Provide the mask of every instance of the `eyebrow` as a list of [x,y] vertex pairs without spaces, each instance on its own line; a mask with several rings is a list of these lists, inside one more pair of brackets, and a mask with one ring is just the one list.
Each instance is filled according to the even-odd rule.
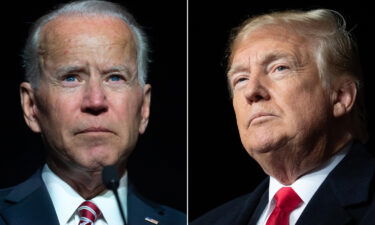
[[[300,63],[297,57],[293,54],[291,54],[283,52],[274,51],[266,54],[260,58],[260,65],[264,66],[270,64],[270,63],[283,58],[287,58],[290,61],[295,65],[299,65]],[[228,79],[229,78],[233,76],[234,74],[244,72],[250,73],[250,68],[249,66],[245,66],[241,64],[238,65],[236,65],[230,68],[227,74]]]
[[[83,66],[65,66],[58,68],[56,73],[59,75],[74,73],[78,73],[87,72],[87,68],[86,68]],[[99,71],[104,74],[106,74],[116,72],[125,72],[126,75],[132,75],[131,71],[128,66],[119,65],[117,66],[113,66],[107,69],[106,69]]]
[[228,79],[232,77],[233,75],[237,73],[241,73],[242,71],[242,73],[251,72],[248,70],[250,70],[249,68],[242,65],[237,65],[235,66],[230,68],[228,72],[227,73],[227,77]]
[[128,66],[120,65],[116,66],[114,66],[104,70],[102,72],[105,74],[116,72],[125,72],[126,75],[132,75],[131,71]]
[[59,68],[58,68],[56,72],[56,74],[60,75],[74,73],[80,72],[84,72],[87,70],[84,67],[80,66],[64,66]]
[[271,52],[273,53],[266,54],[261,60],[261,64],[263,65],[267,65],[272,62],[283,58],[291,59],[291,60],[295,61],[296,56],[295,58],[293,55],[281,52]]

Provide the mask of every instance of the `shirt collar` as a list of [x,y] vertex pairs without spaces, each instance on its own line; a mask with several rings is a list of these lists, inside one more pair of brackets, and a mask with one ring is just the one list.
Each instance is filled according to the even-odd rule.
[[[86,200],[80,196],[73,188],[59,177],[45,164],[45,165],[42,171],[42,178],[46,186],[50,196],[58,218],[60,224],[66,224],[72,219],[76,216],[76,210],[79,206],[79,205]],[[109,224],[121,224],[122,221],[116,201],[115,197],[112,191],[107,190],[90,200],[98,206],[102,213],[105,221]],[[127,218],[127,172],[120,180],[118,191],[120,201],[125,212],[125,218]]]
[[[348,143],[343,149],[336,154],[328,161],[318,168],[309,173],[304,175],[296,180],[293,184],[288,186],[293,188],[293,190],[297,193],[304,203],[308,203],[312,197],[329,174],[341,161],[347,154],[353,142]],[[271,202],[274,196],[279,189],[283,187],[287,187],[281,183],[276,179],[270,175],[269,196],[269,202]]]
[[[100,208],[104,218],[108,225],[109,224],[123,224],[122,220],[118,205],[117,203],[113,192],[109,190],[106,190],[106,191],[97,196],[90,201],[94,202]],[[128,184],[127,177],[127,172],[120,180],[119,184],[120,184],[118,189],[117,189],[119,196],[120,202],[124,210],[125,218],[127,218],[127,182]]]

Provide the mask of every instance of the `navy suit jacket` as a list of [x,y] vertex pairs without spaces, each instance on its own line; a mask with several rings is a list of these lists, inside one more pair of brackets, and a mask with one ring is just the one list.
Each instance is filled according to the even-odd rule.
[[[296,224],[297,225],[375,225],[375,160],[366,151],[364,146],[358,143],[353,143],[351,150],[348,154],[333,170],[319,188],[310,201],[302,213]],[[269,178],[267,178],[251,193],[231,201],[215,209],[203,216],[192,222],[191,225],[255,225],[266,206],[268,201],[268,194]]]
[[[40,170],[24,182],[14,187],[0,190],[0,225],[59,225],[58,219],[48,192],[46,187],[41,177],[41,170]],[[158,225],[186,225],[186,216],[180,212],[165,206],[159,205],[144,199],[135,191],[133,185],[128,185],[128,225],[153,225],[153,223],[146,221],[145,218],[148,217],[159,221]]]

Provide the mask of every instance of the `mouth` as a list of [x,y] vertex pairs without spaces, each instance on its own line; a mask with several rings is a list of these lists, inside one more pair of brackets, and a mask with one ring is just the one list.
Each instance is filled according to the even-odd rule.
[[102,127],[88,127],[90,128],[86,128],[77,132],[76,134],[92,134],[109,133],[113,133],[112,131],[106,128]]
[[275,115],[270,113],[257,113],[253,114],[250,118],[249,122],[249,126],[255,124],[256,122],[260,122],[267,119],[274,117],[275,117]]

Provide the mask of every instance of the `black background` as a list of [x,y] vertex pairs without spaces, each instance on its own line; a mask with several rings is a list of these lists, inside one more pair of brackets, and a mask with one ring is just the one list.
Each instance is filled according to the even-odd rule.
[[[280,9],[310,9],[323,7],[336,10],[343,14],[358,41],[365,77],[366,97],[370,138],[368,145],[374,150],[374,109],[372,101],[373,71],[374,34],[373,29],[374,17],[370,3],[362,3],[358,0],[354,3],[319,1],[246,1],[234,0],[221,2],[189,0],[189,72],[188,107],[189,172],[189,218],[193,219],[207,211],[237,196],[252,191],[265,176],[257,164],[247,155],[240,142],[230,99],[227,91],[224,54],[230,30],[249,16]],[[135,0],[122,2],[145,29],[150,38],[151,54],[152,61],[149,72],[149,80],[153,87],[152,94],[151,119],[146,134],[142,136],[135,152],[130,161],[129,175],[140,191],[148,197],[159,202],[184,210],[186,206],[186,107],[186,1],[159,1]],[[17,184],[31,175],[43,162],[42,144],[38,135],[32,133],[23,121],[19,100],[18,88],[23,76],[20,53],[25,41],[30,24],[58,3],[68,1],[47,0],[43,1],[14,1],[3,6],[4,13],[0,15],[2,23],[1,39],[2,49],[0,83],[1,81],[0,96],[2,97],[1,116],[0,182],[1,188]]]
[[334,9],[344,15],[349,29],[353,29],[353,34],[358,41],[365,78],[365,86],[368,115],[368,123],[370,134],[369,146],[374,150],[374,110],[372,97],[374,81],[374,59],[373,54],[374,50],[374,12],[369,3],[365,4],[355,1],[295,1],[240,1],[236,0],[226,1],[191,1],[189,3],[189,105],[188,109],[189,115],[189,219],[191,220],[204,213],[238,196],[252,191],[266,176],[254,160],[250,158],[243,148],[240,141],[230,98],[228,93],[225,72],[225,51],[230,30],[238,25],[250,16],[277,10],[292,9],[306,9],[325,8]]
[[[154,1],[138,0],[136,1],[117,1],[128,8],[141,26],[143,26],[150,40],[151,56],[152,61],[149,70],[149,80],[153,88],[152,92],[151,115],[149,126],[145,134],[140,138],[139,143],[129,162],[129,176],[140,192],[151,199],[185,211],[186,205],[186,86],[186,2],[175,3],[171,1]],[[0,168],[0,188],[11,186],[21,182],[34,173],[42,164],[44,160],[40,136],[32,133],[23,121],[19,96],[19,84],[22,80],[24,72],[21,66],[21,52],[31,23],[52,9],[57,5],[69,1],[44,0],[46,1],[12,1],[2,5],[1,19],[2,23],[1,40],[2,45],[1,70],[0,80],[1,84],[0,93],[2,105],[1,110],[1,129]]]

